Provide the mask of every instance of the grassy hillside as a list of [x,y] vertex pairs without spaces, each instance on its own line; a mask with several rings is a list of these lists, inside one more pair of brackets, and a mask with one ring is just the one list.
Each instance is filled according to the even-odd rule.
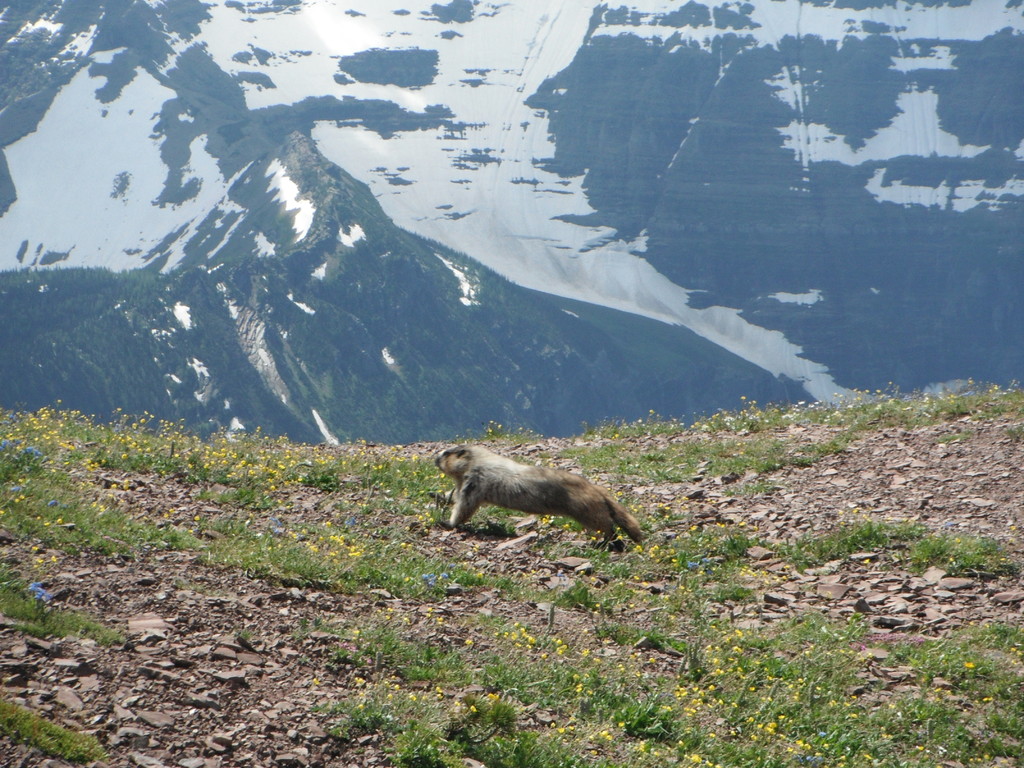
[[483,509],[464,532],[439,526],[447,511],[436,494],[451,488],[430,460],[441,444],[309,446],[251,435],[199,438],[176,425],[141,416],[107,426],[66,410],[0,414],[0,709],[0,757],[40,766],[51,756],[79,762],[221,760],[222,765],[381,765],[408,768],[618,766],[995,766],[1024,759],[1024,632],[1021,627],[1019,480],[1010,470],[1024,459],[1024,393],[992,389],[935,398],[868,396],[840,407],[751,407],[689,425],[656,419],[604,425],[571,439],[550,439],[493,428],[474,438],[521,459],[573,469],[613,489],[642,521],[646,542],[607,551],[566,519],[524,519],[497,508]]

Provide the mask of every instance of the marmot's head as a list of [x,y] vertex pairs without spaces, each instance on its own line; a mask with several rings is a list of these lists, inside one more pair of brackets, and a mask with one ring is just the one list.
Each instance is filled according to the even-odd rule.
[[468,470],[472,460],[472,448],[460,445],[447,449],[443,451],[435,457],[435,465],[445,474],[454,478],[461,477]]

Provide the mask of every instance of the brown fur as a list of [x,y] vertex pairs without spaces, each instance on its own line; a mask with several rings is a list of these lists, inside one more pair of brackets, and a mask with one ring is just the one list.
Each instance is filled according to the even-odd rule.
[[459,445],[441,452],[434,460],[438,468],[455,481],[454,508],[448,525],[455,527],[467,522],[482,504],[491,504],[536,515],[561,515],[570,517],[588,529],[603,533],[606,541],[613,539],[617,525],[624,530],[634,542],[641,542],[642,534],[637,520],[604,489],[577,475],[557,469],[524,465],[479,446]]

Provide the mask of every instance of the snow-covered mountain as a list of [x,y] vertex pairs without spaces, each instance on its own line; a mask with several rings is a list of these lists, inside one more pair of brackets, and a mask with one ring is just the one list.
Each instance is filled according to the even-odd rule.
[[[626,344],[642,372],[645,356],[658,356],[657,377],[637,386],[649,393],[663,385],[666,359],[685,367],[699,355],[708,386],[659,395],[651,405],[677,415],[720,405],[726,371],[755,394],[832,398],[852,388],[923,387],[955,379],[1018,380],[1024,375],[1024,97],[1024,11],[1020,0],[761,0],[750,2],[647,0],[616,6],[582,0],[403,2],[399,0],[283,0],[246,2],[53,0],[10,4],[0,16],[0,270],[98,267],[157,270],[173,282],[200,272],[214,285],[262,387],[287,405],[296,398],[286,368],[310,365],[287,350],[288,324],[267,314],[248,279],[244,290],[215,274],[282,270],[280,293],[314,328],[327,321],[311,296],[338,264],[357,285],[352,257],[409,257],[458,286],[461,308],[484,311],[488,297],[473,294],[476,268],[462,254],[522,287],[613,312],[587,326],[587,339],[627,339],[639,317],[656,345]],[[333,384],[301,397],[301,420],[328,434],[324,399]],[[635,387],[627,409],[607,400],[582,414],[587,418],[630,417],[639,405]],[[401,370],[388,345],[381,345],[381,370]],[[546,331],[570,348],[560,319]],[[387,218],[424,241],[392,233]],[[509,287],[518,302],[545,301]],[[503,414],[522,414],[512,397]],[[345,365],[321,373],[332,382]]]

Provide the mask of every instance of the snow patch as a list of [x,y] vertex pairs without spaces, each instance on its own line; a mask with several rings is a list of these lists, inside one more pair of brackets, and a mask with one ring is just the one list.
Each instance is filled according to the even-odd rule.
[[191,367],[200,381],[203,381],[210,378],[209,370],[208,369],[203,362],[193,357],[188,362],[189,367]]
[[935,46],[929,55],[921,55],[921,45],[914,43],[909,48],[911,56],[905,56],[893,57],[891,68],[903,72],[908,72],[925,69],[932,69],[951,70],[956,69],[954,62],[955,58],[949,46]]
[[944,181],[935,187],[905,184],[900,180],[885,181],[886,168],[878,168],[865,187],[877,200],[907,206],[937,207],[963,213],[981,205],[996,210],[1011,201],[1007,199],[1024,197],[1024,179],[1013,178],[999,187],[989,187],[984,180],[963,180],[954,187]]
[[316,209],[311,201],[299,198],[301,193],[297,184],[288,176],[285,168],[277,159],[269,164],[267,177],[272,179],[270,186],[270,190],[275,193],[275,201],[281,203],[287,212],[294,212],[293,227],[297,242],[303,240],[308,233],[313,221]]
[[179,302],[173,306],[173,314],[181,326],[186,330],[191,330],[193,325],[189,306]]
[[773,299],[782,303],[795,304],[809,306],[814,304],[822,300],[822,292],[816,288],[807,292],[801,293],[777,292],[769,295],[768,298]]
[[[924,39],[943,36],[939,30],[956,39],[978,41],[1006,27],[1017,28],[1020,22],[1019,11],[1006,2],[968,3],[955,7],[926,3],[894,3],[879,8],[863,2],[864,8],[856,9],[854,3],[809,3],[804,0],[769,0],[745,4],[752,25],[737,31],[709,26],[700,27],[659,25],[656,17],[680,8],[679,0],[636,0],[627,6],[645,15],[638,27],[624,14],[622,23],[603,23],[593,33],[595,37],[627,34],[658,41],[679,40],[681,44],[695,44],[708,51],[713,50],[716,39],[731,33],[750,38],[758,46],[777,47],[782,37],[817,36],[841,46],[847,38],[864,39],[872,35],[865,27],[882,22],[897,32],[902,40]],[[694,2],[710,10],[723,7],[721,2]],[[726,3],[725,7],[742,5]]]
[[455,276],[459,284],[461,293],[460,302],[466,306],[479,306],[479,302],[476,299],[478,288],[470,281],[465,272],[457,267],[449,260],[439,254],[434,253]]
[[59,33],[64,25],[47,18],[42,18],[32,22],[26,22],[14,37],[24,39],[37,33],[48,37],[52,37]]
[[311,409],[311,413],[324,440],[328,445],[335,446],[340,445],[340,441],[331,433],[326,423],[316,409]]
[[352,247],[357,243],[365,239],[365,232],[359,224],[353,224],[350,228],[340,227],[338,235],[338,240],[343,246]]
[[276,253],[276,249],[274,244],[261,232],[257,232],[254,239],[256,247],[256,255],[260,257],[273,257]]
[[288,294],[288,298],[293,304],[299,308],[304,312],[310,315],[315,315],[316,313],[315,309],[295,299],[293,293],[289,292]]
[[386,365],[391,366],[395,366],[397,362],[395,358],[392,355],[387,347],[383,347],[381,351],[381,355],[383,360]]
[[199,387],[193,394],[197,401],[203,405],[207,402],[212,394],[213,384],[209,371],[205,364],[197,358],[194,357],[189,359],[188,364],[193,370],[196,375]]
[[326,261],[315,269],[312,273],[312,278],[323,281],[326,277],[327,267],[327,263]]
[[[116,271],[141,267],[154,257],[167,256],[166,270],[174,267],[184,255],[183,251],[157,252],[167,232],[183,231],[201,221],[227,196],[228,183],[219,171],[216,160],[205,150],[205,136],[192,142],[185,179],[199,181],[196,196],[177,205],[153,205],[163,192],[168,170],[161,156],[162,135],[156,130],[164,102],[177,96],[141,68],[114,102],[100,103],[95,92],[107,82],[106,76],[91,77],[86,66],[60,91],[34,132],[3,149],[18,196],[0,220],[0,270],[43,265],[105,267]],[[23,264],[16,258],[23,241],[30,245]],[[75,141],[68,141],[68,125],[75,126]],[[110,58],[108,52],[95,60]]]
[[[834,133],[825,125],[797,120],[792,121],[789,126],[778,129],[783,138],[783,145],[794,152],[801,165],[806,169],[811,163],[832,161],[851,166],[880,161],[902,156],[972,158],[984,152],[989,147],[961,144],[958,138],[941,127],[937,109],[939,96],[931,89],[909,91],[898,95],[897,102],[899,112],[890,125],[880,130],[857,149],[852,148],[843,137]],[[783,90],[775,95],[788,104],[792,97]]]

